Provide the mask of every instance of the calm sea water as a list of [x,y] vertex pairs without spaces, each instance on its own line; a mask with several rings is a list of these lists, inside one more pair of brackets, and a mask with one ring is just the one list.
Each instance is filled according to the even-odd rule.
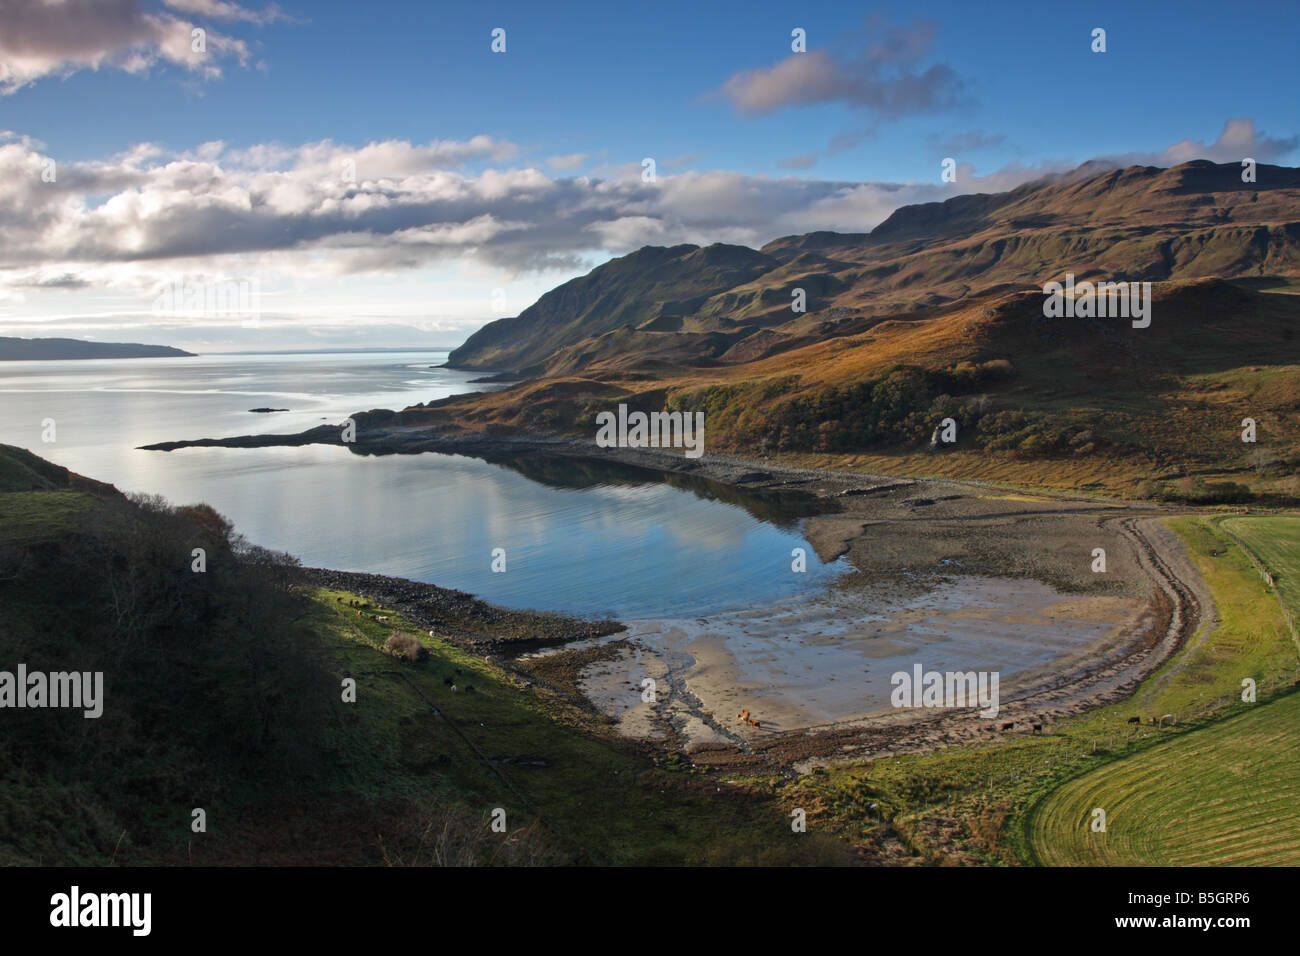
[[[821,564],[798,530],[808,502],[757,495],[629,468],[526,456],[492,462],[439,454],[364,456],[339,447],[141,451],[136,446],[159,441],[256,433],[291,433],[369,408],[396,408],[486,386],[468,384],[474,374],[441,369],[447,352],[215,355],[196,358],[0,363],[0,442],[21,446],[91,478],[112,482],[123,490],[161,494],[177,504],[205,501],[227,516],[250,541],[297,555],[308,565],[391,574],[464,590],[503,605],[638,617],[710,613],[788,597],[801,590],[821,587],[846,567]],[[799,546],[808,552],[807,574],[791,572],[791,550]],[[506,572],[492,572],[492,551],[505,548]],[[55,442],[41,441],[45,419],[54,419]],[[289,411],[254,415],[249,409],[266,406]]]

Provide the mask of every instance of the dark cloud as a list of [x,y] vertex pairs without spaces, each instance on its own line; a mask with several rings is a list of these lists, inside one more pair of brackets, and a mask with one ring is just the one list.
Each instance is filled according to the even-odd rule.
[[739,112],[756,116],[787,107],[837,103],[865,110],[886,119],[949,108],[957,103],[965,83],[947,64],[938,63],[925,66],[920,63],[932,45],[935,23],[919,20],[906,27],[893,27],[877,16],[868,19],[861,32],[844,38],[842,52],[816,48],[804,53],[795,53],[771,67],[738,72],[725,81],[720,91]]
[[[246,42],[160,9],[147,8],[140,0],[5,0],[0,7],[0,94],[9,94],[47,75],[65,75],[83,69],[113,68],[133,73],[143,73],[159,62],[167,62],[206,77],[220,76],[222,61],[248,62],[249,52]],[[278,11],[256,12],[225,0],[176,0],[169,5],[176,9],[229,21],[238,20],[259,23],[279,17]],[[204,28],[206,50],[194,51],[192,29]]]

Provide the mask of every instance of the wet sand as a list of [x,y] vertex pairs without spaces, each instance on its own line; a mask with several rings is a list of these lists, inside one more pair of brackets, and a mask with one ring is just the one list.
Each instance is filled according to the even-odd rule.
[[[677,737],[688,750],[704,743],[739,742],[765,734],[803,730],[834,723],[868,720],[891,711],[892,674],[921,665],[925,671],[998,671],[1003,703],[1052,674],[1070,670],[1083,660],[1102,660],[1120,651],[1143,602],[1127,597],[1067,595],[1037,581],[954,575],[937,581],[920,596],[897,593],[889,597],[859,589],[833,589],[773,606],[757,607],[703,619],[656,619],[629,622],[624,635],[628,648],[615,659],[596,662],[583,669],[579,687],[598,709],[617,720],[620,732],[632,737]],[[642,700],[642,680],[648,677],[657,681],[653,703]],[[743,709],[762,724],[758,729],[735,719]]]

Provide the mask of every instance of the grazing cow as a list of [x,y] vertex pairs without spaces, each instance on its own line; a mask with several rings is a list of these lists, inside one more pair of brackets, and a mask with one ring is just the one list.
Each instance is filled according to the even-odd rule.
[[1043,723],[1036,723],[1032,725],[1032,731],[1034,734],[1041,735],[1043,730]]
[[376,616],[375,620],[379,622],[387,622],[390,618],[386,615]]
[[1133,716],[1128,719],[1127,724],[1140,724],[1141,721],[1140,716]]
[[1015,727],[1015,722],[1009,722],[1001,724],[1001,730],[1004,731],[1011,730]]

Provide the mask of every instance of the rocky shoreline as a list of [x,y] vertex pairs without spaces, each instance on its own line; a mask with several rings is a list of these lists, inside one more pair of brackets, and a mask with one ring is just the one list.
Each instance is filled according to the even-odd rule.
[[[1014,722],[1053,722],[1129,695],[1136,684],[1185,642],[1212,603],[1172,534],[1161,533],[1154,519],[1174,512],[1168,509],[1067,494],[1025,493],[976,482],[926,479],[809,469],[713,454],[694,460],[670,449],[597,447],[593,442],[560,437],[529,437],[399,425],[394,412],[357,414],[355,441],[343,442],[341,426],[321,426],[296,435],[258,435],[155,444],[146,448],[167,451],[187,447],[256,447],[336,444],[362,455],[437,453],[484,457],[525,454],[614,462],[672,475],[690,475],[747,490],[792,491],[814,496],[826,510],[805,520],[804,535],[823,560],[843,555],[859,570],[853,587],[930,587],[952,573],[1032,578],[1069,592],[1141,597],[1146,605],[1121,645],[1089,664],[1081,662],[1007,701],[1006,718]],[[303,569],[304,583],[354,592],[395,607],[414,622],[520,671],[520,653],[620,633],[622,623],[501,608],[462,592],[377,574]],[[828,760],[866,759],[987,739],[987,723],[965,715],[896,714],[877,719],[762,733],[697,751],[708,763],[720,766],[809,769]],[[1111,564],[1104,580],[1089,571],[1092,547],[1106,546]],[[1160,557],[1151,542],[1160,538]]]
[[422,627],[482,653],[509,651],[513,653],[616,633],[624,627],[619,622],[610,620],[590,620],[556,613],[509,609],[490,604],[464,592],[406,579],[376,574],[304,567],[300,572],[301,582],[310,586],[347,591],[367,597],[379,604],[397,606],[406,617]]

